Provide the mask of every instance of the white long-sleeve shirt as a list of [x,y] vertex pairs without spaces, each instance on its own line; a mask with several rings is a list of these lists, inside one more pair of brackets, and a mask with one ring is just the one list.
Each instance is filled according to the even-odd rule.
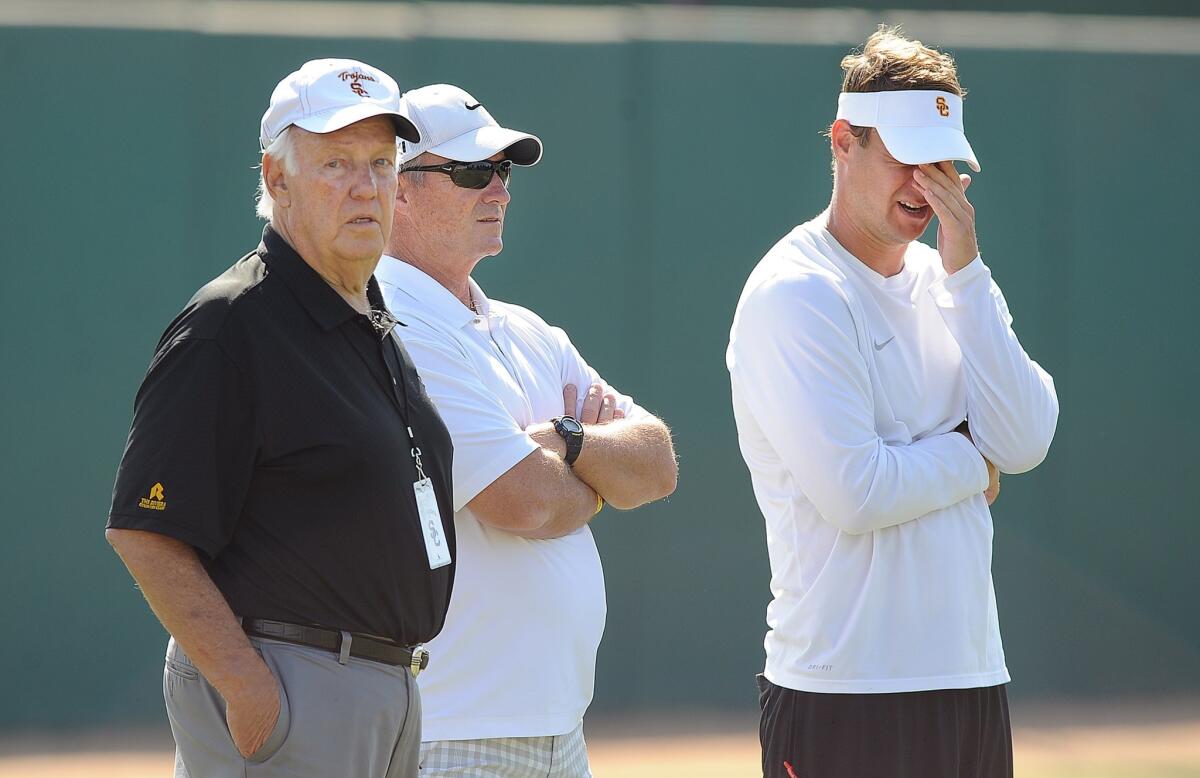
[[[790,232],[767,253],[748,279],[735,314],[727,357],[740,445],[766,525],[773,600],[767,610],[766,677],[779,686],[811,692],[876,693],[990,686],[1008,681],[990,572],[993,523],[983,494],[988,478],[981,451],[1005,473],[1025,472],[1042,462],[1053,436],[1059,410],[1052,379],[1019,345],[1004,298],[981,258],[948,277],[935,250],[917,241],[909,245],[901,273],[885,279],[848,253],[826,229],[826,213]],[[974,443],[952,429],[968,418]]]

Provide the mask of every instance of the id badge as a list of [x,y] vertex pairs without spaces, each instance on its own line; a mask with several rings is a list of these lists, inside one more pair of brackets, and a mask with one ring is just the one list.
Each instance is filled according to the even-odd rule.
[[443,532],[440,513],[432,482],[429,478],[423,478],[414,482],[413,486],[429,562],[431,570],[450,564],[451,558],[447,540]]

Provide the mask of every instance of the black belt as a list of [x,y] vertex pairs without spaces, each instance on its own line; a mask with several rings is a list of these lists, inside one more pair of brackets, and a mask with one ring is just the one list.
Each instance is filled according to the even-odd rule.
[[409,647],[396,644],[368,635],[262,619],[242,619],[242,627],[247,635],[326,650],[338,654],[338,659],[343,665],[349,657],[361,658],[390,665],[407,667],[415,676],[428,666],[429,655],[427,650],[419,646]]

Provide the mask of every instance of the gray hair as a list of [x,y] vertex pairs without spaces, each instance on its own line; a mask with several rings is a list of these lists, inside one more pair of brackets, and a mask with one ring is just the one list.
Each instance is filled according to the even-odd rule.
[[[289,136],[290,126],[280,132],[263,153],[264,156],[269,156],[283,167],[285,172],[293,172],[294,147]],[[260,166],[260,178],[256,200],[256,213],[261,218],[271,222],[273,216],[274,202],[266,186],[264,169]]]
[[[398,168],[397,174],[404,173],[412,168],[422,166],[429,163],[429,152],[423,152],[416,157],[401,164]],[[428,173],[422,171],[406,172],[414,186],[420,186]]]

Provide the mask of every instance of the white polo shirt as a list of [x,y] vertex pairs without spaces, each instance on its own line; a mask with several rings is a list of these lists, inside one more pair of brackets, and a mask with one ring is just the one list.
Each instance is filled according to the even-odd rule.
[[[909,245],[901,273],[885,279],[848,253],[826,229],[826,213],[785,235],[752,271],[736,309],[727,355],[740,445],[766,525],[773,600],[767,610],[766,677],[780,687],[820,693],[876,693],[990,686],[1008,681],[990,572],[993,527],[983,492],[989,480],[980,450],[1006,474],[1029,470],[1043,460],[1056,426],[1058,405],[1051,377],[1026,355],[1013,332],[1005,299],[980,258],[948,277],[935,250],[916,241]],[[951,430],[968,418],[976,445]]]
[[[553,327],[525,308],[487,299],[474,280],[469,281],[480,315],[476,315],[434,279],[412,266],[385,254],[375,272],[387,304],[402,326],[396,330],[453,439],[453,494],[457,540],[457,573],[444,629],[428,646],[431,664],[418,678],[422,700],[424,741],[564,735],[578,726],[593,695],[596,652],[603,633],[606,605],[602,568],[592,534],[586,526],[562,538],[529,540],[483,524],[465,507],[477,494],[538,447],[523,429],[563,414],[563,387],[570,383],[580,388],[579,414],[586,388],[603,380],[583,359],[561,328]],[[617,394],[617,405],[632,419],[646,414],[628,396]]]

